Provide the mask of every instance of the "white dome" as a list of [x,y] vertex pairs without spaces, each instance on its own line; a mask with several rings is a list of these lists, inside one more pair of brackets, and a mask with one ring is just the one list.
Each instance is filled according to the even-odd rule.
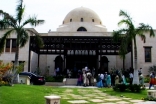
[[79,8],[74,9],[68,13],[63,21],[63,25],[64,24],[71,22],[83,22],[81,21],[86,22],[93,22],[100,25],[101,24],[102,24],[100,19],[98,15],[92,10],[88,8],[83,7],[79,7]]

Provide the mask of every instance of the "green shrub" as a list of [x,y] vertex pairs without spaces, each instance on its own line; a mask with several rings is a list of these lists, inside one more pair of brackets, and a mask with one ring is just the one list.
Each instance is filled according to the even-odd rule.
[[144,78],[144,83],[149,83],[150,79],[150,78],[151,77],[147,76],[145,77]]
[[150,101],[156,101],[156,98],[152,97],[146,97],[144,98],[143,99],[143,100]]
[[62,82],[64,77],[62,76],[54,76],[56,77],[50,76],[45,76],[46,83],[47,82]]
[[128,85],[128,89],[132,92],[140,92],[141,90],[141,86],[136,84],[132,85]]
[[119,91],[124,92],[126,89],[126,85],[124,84],[118,84],[116,85],[112,88],[116,91]]
[[141,90],[141,86],[136,84],[132,85],[118,84],[114,86],[113,89],[114,91],[118,91],[125,92],[125,91],[136,92],[138,93],[141,92],[142,88]]

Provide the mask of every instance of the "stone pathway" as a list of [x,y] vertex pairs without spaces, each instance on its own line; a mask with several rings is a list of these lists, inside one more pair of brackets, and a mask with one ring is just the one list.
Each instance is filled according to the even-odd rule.
[[[77,95],[72,93],[73,92],[72,88],[76,87],[77,88],[76,86],[64,86],[62,87],[67,87],[71,89],[68,89],[61,93],[59,93],[59,96],[61,96],[61,99],[65,99],[69,101],[67,102],[70,104],[156,104],[156,102],[149,101],[139,100],[133,100],[130,98],[117,97],[109,95],[108,95],[97,89],[97,87],[78,87],[81,88],[77,90]],[[86,88],[92,88],[95,90],[89,90]]]

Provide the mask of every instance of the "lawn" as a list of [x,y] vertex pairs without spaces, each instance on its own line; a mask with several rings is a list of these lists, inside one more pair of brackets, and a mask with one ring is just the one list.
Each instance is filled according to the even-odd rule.
[[[45,101],[44,96],[50,95],[52,94],[61,96],[61,98],[69,98],[67,99],[61,99],[61,104],[70,104],[66,101],[77,99],[75,98],[81,97],[85,95],[91,95],[89,99],[93,99],[91,98],[95,95],[96,97],[96,94],[98,91],[102,93],[107,93],[107,94],[120,97],[122,95],[129,98],[136,99],[140,99],[147,96],[147,94],[146,90],[145,90],[140,93],[136,93],[126,92],[128,93],[115,92],[110,88],[96,88],[92,89],[82,88],[63,88],[57,87],[45,86],[29,85],[31,86],[26,85],[16,84],[12,87],[8,86],[1,86],[0,89],[0,104],[45,104]],[[90,104],[96,104],[91,102],[90,102]],[[78,96],[75,96],[76,95]]]

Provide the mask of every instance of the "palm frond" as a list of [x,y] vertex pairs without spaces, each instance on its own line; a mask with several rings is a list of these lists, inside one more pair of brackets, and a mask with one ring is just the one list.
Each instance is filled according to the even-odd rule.
[[0,30],[2,30],[8,28],[9,26],[4,20],[0,20]]
[[1,20],[0,21],[0,29],[4,29],[12,27],[16,27],[16,20],[12,17],[14,16],[12,16],[7,13],[4,13],[3,11],[3,16]]
[[0,14],[2,17],[2,19],[0,21],[0,29],[5,29],[10,27],[14,27],[16,24],[16,20],[12,17],[14,16],[9,15],[8,13],[4,12],[1,10],[0,9]]
[[150,33],[150,37],[155,37],[155,34],[152,27],[151,26]]
[[127,32],[127,29],[119,29],[121,30],[113,31],[112,36],[113,34],[113,39],[115,42],[119,42],[117,41],[122,38],[123,36],[124,38]]
[[28,24],[32,25],[33,26],[37,26],[44,23],[46,21],[42,20],[37,20],[37,17],[35,16],[31,17],[30,17],[22,24],[22,28],[23,27]]
[[150,37],[154,37],[155,35],[155,34],[152,27],[143,23],[140,23],[138,29],[137,27],[137,31],[148,32],[150,33]]
[[3,10],[0,10],[0,16],[4,16],[4,14]]
[[121,58],[125,59],[126,53],[128,52],[127,47],[128,49],[128,43],[126,37],[124,37],[123,39],[122,37],[122,41],[119,49],[119,54]]
[[19,39],[19,46],[20,48],[24,47],[27,42],[29,38],[29,36],[25,29],[22,29],[20,33],[19,35],[18,33],[19,37],[18,35]]
[[128,13],[122,10],[120,10],[119,15],[120,16],[122,16],[127,19],[131,21],[132,21],[132,19]]
[[132,24],[131,21],[130,21],[126,19],[127,20],[125,20],[125,19],[118,22],[118,26],[120,26],[124,24],[129,28]]
[[25,8],[25,6],[23,6],[23,0],[19,0],[19,4],[17,5],[16,12],[16,21],[17,19],[19,26],[22,20]]
[[42,48],[44,45],[43,41],[39,34],[29,29],[25,30],[28,31],[30,34],[35,35],[35,41],[38,47]]
[[11,33],[12,31],[13,33],[14,29],[10,29],[12,30],[7,31],[0,40],[0,53],[2,53],[4,49],[6,40],[7,38]]

